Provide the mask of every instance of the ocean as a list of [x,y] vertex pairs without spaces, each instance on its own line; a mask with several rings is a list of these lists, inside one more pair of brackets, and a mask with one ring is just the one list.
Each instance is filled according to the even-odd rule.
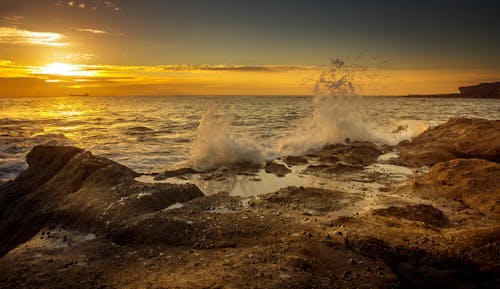
[[500,101],[493,99],[468,99],[377,97],[322,98],[286,96],[165,96],[95,97],[50,97],[28,98],[18,97],[0,98],[0,181],[14,178],[27,167],[25,155],[33,146],[43,144],[76,146],[89,150],[94,154],[117,161],[139,172],[156,172],[180,163],[188,162],[200,168],[209,168],[239,161],[259,162],[285,154],[302,154],[328,143],[350,140],[365,140],[393,144],[416,135],[429,126],[442,123],[453,117],[477,117],[497,120],[500,115]]

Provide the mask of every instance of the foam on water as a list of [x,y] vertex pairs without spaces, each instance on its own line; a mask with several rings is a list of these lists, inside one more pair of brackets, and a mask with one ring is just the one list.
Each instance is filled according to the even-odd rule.
[[356,64],[348,64],[338,59],[333,59],[328,67],[323,71],[315,85],[315,96],[313,102],[313,111],[311,115],[300,123],[295,131],[279,143],[278,150],[281,154],[290,155],[302,155],[308,152],[318,150],[330,144],[344,143],[350,141],[368,141],[393,145],[404,139],[409,139],[425,130],[428,126],[422,122],[408,122],[398,124],[390,119],[388,123],[393,123],[393,129],[399,127],[398,133],[393,133],[367,119],[367,104],[364,98],[357,95],[358,84],[357,80],[366,68]]
[[[192,160],[200,167],[217,167],[239,162],[258,163],[274,155],[269,153],[292,154],[320,148],[326,144],[345,141],[345,138],[378,141],[392,144],[415,135],[430,125],[438,125],[453,117],[478,117],[497,120],[500,110],[500,101],[493,99],[469,99],[366,97],[356,96],[357,84],[356,77],[365,73],[359,66],[352,75],[352,82],[347,76],[330,82],[327,73],[318,82],[315,98],[280,96],[250,96],[108,97],[50,97],[30,98],[22,97],[0,98],[0,182],[14,178],[27,167],[25,156],[33,146],[43,144],[74,145],[121,163],[139,172],[157,172],[183,161]],[[207,110],[207,103],[212,103],[218,108],[222,118],[216,117],[217,113],[208,112],[201,127],[197,129],[201,118]],[[344,64],[342,69],[347,72],[349,65]],[[338,68],[335,75],[343,75]]]
[[265,151],[263,147],[256,143],[256,141],[247,136],[241,134],[237,134],[232,128],[230,118],[217,113],[217,108],[211,105],[201,120],[196,133],[196,138],[191,148],[188,164],[197,169],[205,170],[218,167],[231,165],[246,164],[253,165],[260,164],[266,160],[273,158],[272,154]]

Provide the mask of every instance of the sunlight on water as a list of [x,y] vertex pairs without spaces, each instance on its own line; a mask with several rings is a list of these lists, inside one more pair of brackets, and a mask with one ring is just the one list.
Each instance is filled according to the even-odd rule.
[[[161,170],[170,165],[186,160],[189,156],[192,143],[196,138],[197,127],[208,106],[212,104],[217,106],[220,114],[227,115],[231,120],[231,129],[236,134],[251,138],[265,150],[271,150],[276,147],[279,140],[293,132],[313,111],[313,103],[311,97],[120,97],[10,98],[0,98],[0,179],[13,178],[26,167],[25,154],[36,144],[70,144],[90,150],[95,154],[110,158],[141,172]],[[432,125],[441,123],[452,117],[481,117],[495,119],[500,115],[500,104],[497,100],[479,99],[422,99],[379,97],[364,98],[366,105],[365,116],[372,124],[396,129],[400,123],[416,121]]]

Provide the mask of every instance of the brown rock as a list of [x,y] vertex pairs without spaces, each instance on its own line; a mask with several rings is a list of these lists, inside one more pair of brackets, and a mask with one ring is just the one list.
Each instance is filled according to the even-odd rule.
[[420,166],[424,165],[431,166],[439,162],[445,161],[457,158],[481,158],[496,162],[500,162],[500,121],[496,120],[457,118],[435,127],[430,128],[410,142],[401,143],[397,147],[401,152],[401,156],[400,160],[403,164]]
[[285,156],[283,159],[284,162],[288,165],[294,165],[307,164],[308,162],[304,157],[300,156]]
[[389,217],[393,217],[415,221],[423,222],[436,227],[442,227],[446,225],[449,221],[447,217],[438,209],[432,206],[423,204],[416,205],[412,205],[399,207],[391,206],[387,208],[374,210],[372,213],[375,215]]
[[326,189],[299,187],[286,187],[274,193],[262,196],[262,198],[269,202],[281,204],[300,210],[313,213],[333,211],[338,210],[347,205],[346,200],[349,197],[353,202],[355,198],[349,196],[346,193]]
[[268,173],[272,173],[279,177],[282,177],[291,172],[291,170],[286,167],[286,166],[282,164],[278,164],[273,162],[267,162],[264,167],[265,171]]
[[59,225],[68,224],[74,227],[109,233],[122,230],[122,226],[128,226],[124,220],[162,209],[176,202],[182,202],[204,195],[195,185],[151,184],[140,183],[133,179],[139,175],[126,167],[110,160],[92,155],[77,148],[49,146],[37,146],[26,156],[30,167],[17,178],[0,189],[0,202],[2,216],[0,224],[0,256],[18,244],[30,238],[52,220],[57,220]]
[[352,164],[359,165],[368,165],[376,161],[377,159],[383,152],[381,148],[374,144],[369,142],[354,142],[347,144],[338,144],[327,146],[323,150],[319,152],[320,157],[319,160],[321,162],[335,162],[339,160]]
[[496,216],[500,216],[500,164],[481,159],[457,159],[449,161],[438,163],[431,168],[429,172],[417,179],[414,184],[414,191],[422,195],[433,198],[445,198],[454,200],[465,203],[466,205],[487,215]]
[[179,169],[178,169],[166,171],[163,172],[154,177],[154,180],[163,180],[168,178],[180,176],[190,174],[195,174],[199,172],[191,168],[181,168]]

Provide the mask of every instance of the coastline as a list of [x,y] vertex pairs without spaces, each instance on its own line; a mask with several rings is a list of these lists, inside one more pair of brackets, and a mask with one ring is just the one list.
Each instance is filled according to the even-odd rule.
[[[14,180],[0,186],[0,288],[65,288],[69,287],[88,288],[329,288],[333,286],[341,288],[439,288],[449,286],[476,288],[495,288],[500,271],[498,266],[500,226],[499,198],[500,120],[453,119],[442,125],[431,128],[410,142],[404,142],[392,147],[362,142],[334,145],[303,156],[289,156],[256,169],[244,167],[204,172],[189,170],[158,173],[154,176],[141,176],[125,166],[77,148],[52,146],[36,146],[27,156],[29,168]],[[311,177],[316,181],[341,180],[337,189],[305,186],[282,187],[274,191],[248,196],[236,196],[229,193],[206,194],[206,188],[191,183],[197,180],[224,182],[238,176],[247,176],[257,182],[265,182],[261,174],[271,174],[276,181],[290,176]],[[391,172],[389,169],[407,168],[407,176]],[[140,181],[143,177],[154,179],[147,183]],[[186,182],[171,183],[176,178]]]
[[412,95],[413,94],[407,95],[395,96],[393,97],[408,98],[449,98],[454,99],[458,98],[471,99],[500,99],[500,96],[465,96],[458,93],[451,93],[447,94],[439,94],[419,95],[418,94]]

